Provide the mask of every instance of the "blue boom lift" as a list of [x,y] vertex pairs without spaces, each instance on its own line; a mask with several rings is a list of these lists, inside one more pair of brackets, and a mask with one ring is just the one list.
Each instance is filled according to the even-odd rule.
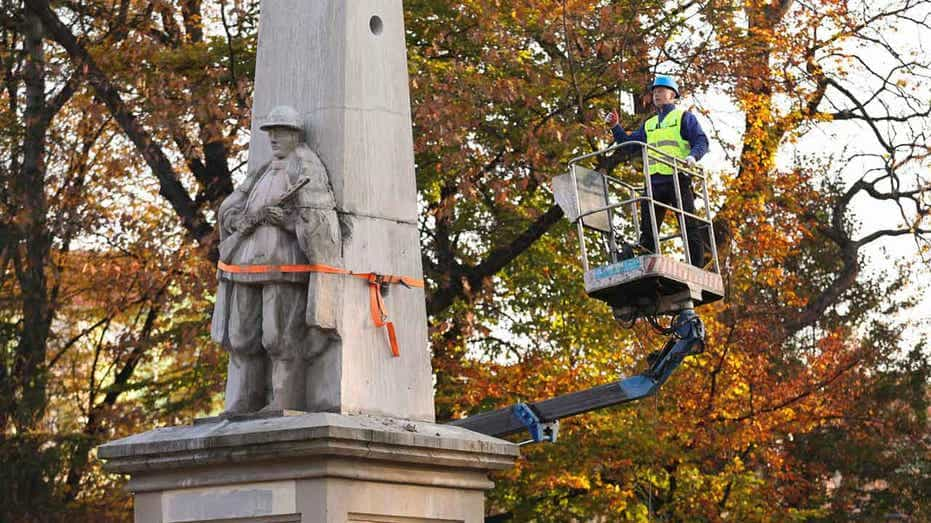
[[[553,191],[556,201],[570,221],[577,226],[585,289],[588,295],[609,304],[617,321],[629,327],[638,319],[647,319],[652,326],[670,337],[663,349],[648,356],[649,368],[643,373],[612,383],[532,403],[524,403],[455,420],[449,424],[497,437],[527,430],[531,438],[523,443],[556,441],[560,419],[597,409],[641,399],[654,394],[686,357],[703,350],[704,326],[693,308],[721,299],[724,293],[710,212],[707,177],[705,172],[642,142],[627,142],[572,159],[569,163],[569,173],[553,178]],[[641,147],[643,185],[630,183],[581,165],[591,159],[621,153],[620,148]],[[651,163],[660,162],[672,167],[677,203],[672,206],[654,200],[647,167]],[[710,257],[702,268],[689,265],[689,245],[685,223],[687,217],[699,221]],[[703,213],[692,214],[683,210],[679,187],[679,173],[690,178],[696,190],[696,200],[703,202]],[[638,210],[641,203],[646,201],[656,245],[644,246],[630,240],[639,236]],[[662,206],[676,217],[678,233],[660,237],[661,224],[656,223],[655,209]],[[665,315],[674,317],[668,325],[662,326],[658,318]]]

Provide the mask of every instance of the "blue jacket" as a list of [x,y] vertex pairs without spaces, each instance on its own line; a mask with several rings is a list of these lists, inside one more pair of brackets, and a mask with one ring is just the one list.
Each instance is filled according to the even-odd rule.
[[[699,161],[708,151],[709,145],[708,139],[696,117],[688,111],[684,111],[681,124],[681,135],[689,144],[691,148],[690,155]],[[644,124],[641,124],[637,130],[630,134],[627,134],[618,123],[611,129],[615,142],[619,144],[625,143],[631,141],[637,141],[646,142],[647,140]],[[662,107],[658,113],[660,123],[671,110],[675,108],[675,104],[667,104]]]

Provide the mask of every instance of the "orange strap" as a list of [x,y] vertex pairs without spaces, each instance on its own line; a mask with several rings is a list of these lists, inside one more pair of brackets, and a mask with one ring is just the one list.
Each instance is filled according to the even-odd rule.
[[228,273],[247,274],[260,274],[277,272],[282,273],[298,273],[313,272],[348,275],[367,280],[369,285],[371,318],[377,328],[385,327],[387,332],[392,353],[394,357],[399,357],[400,353],[395,329],[393,323],[388,320],[388,316],[381,291],[382,285],[393,284],[402,284],[408,287],[424,288],[423,280],[403,276],[391,275],[383,275],[375,273],[356,273],[340,268],[322,264],[284,265],[230,265],[221,261],[217,263],[219,269]]

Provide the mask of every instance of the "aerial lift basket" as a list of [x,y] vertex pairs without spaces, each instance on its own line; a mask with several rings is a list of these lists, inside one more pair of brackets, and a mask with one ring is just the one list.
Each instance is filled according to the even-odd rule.
[[[604,301],[611,306],[617,319],[625,321],[665,314],[672,314],[721,299],[724,293],[709,205],[707,176],[704,171],[645,143],[635,141],[617,145],[572,159],[569,163],[569,173],[553,178],[553,193],[558,204],[572,223],[576,224],[584,276],[585,291],[592,297]],[[581,165],[587,160],[615,153],[620,149],[639,146],[643,153],[642,179],[637,183],[631,183]],[[671,166],[677,199],[673,206],[654,200],[647,165],[658,162]],[[690,265],[688,233],[685,223],[686,217],[698,220],[709,257],[703,268]],[[693,214],[682,209],[679,173],[691,180],[702,209]],[[638,244],[641,202],[651,218],[652,233],[657,245],[643,246]],[[678,233],[661,237],[662,224],[656,222],[656,208],[664,208],[674,216],[678,226]]]

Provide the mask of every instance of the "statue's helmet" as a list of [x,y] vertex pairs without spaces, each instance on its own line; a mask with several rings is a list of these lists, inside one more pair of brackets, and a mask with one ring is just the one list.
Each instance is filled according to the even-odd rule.
[[303,132],[304,128],[303,120],[298,112],[292,107],[284,105],[280,105],[273,108],[269,113],[265,120],[260,126],[261,130],[266,131],[273,127],[283,127],[292,129]]

